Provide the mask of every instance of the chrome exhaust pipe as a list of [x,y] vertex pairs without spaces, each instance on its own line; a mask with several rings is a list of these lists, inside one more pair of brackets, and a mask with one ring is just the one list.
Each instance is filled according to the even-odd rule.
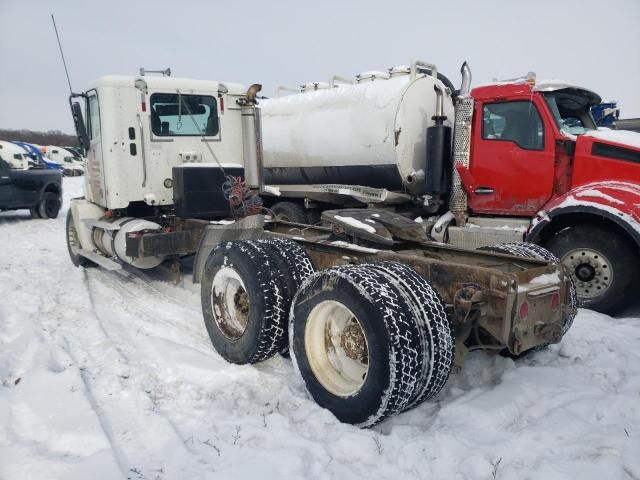
[[460,69],[462,77],[461,85],[459,93],[459,98],[465,98],[469,97],[471,88],[471,84],[472,76],[470,68],[465,60]]
[[262,84],[252,84],[248,89],[246,95],[246,99],[248,104],[255,105],[257,102],[257,96],[258,92],[260,92],[262,88]]
[[436,92],[437,97],[436,102],[436,113],[434,119],[437,117],[438,119],[442,119],[442,118],[446,119],[446,117],[444,117],[443,100],[443,92],[441,87],[437,84],[435,84],[434,89]]

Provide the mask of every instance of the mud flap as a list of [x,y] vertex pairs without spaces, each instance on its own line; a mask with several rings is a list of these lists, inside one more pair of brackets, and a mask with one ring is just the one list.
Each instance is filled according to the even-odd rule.
[[258,239],[264,236],[264,215],[254,215],[237,221],[231,224],[219,225],[211,224],[206,227],[202,236],[195,258],[193,272],[193,283],[200,283],[203,270],[208,257],[218,244],[225,242],[236,240],[245,240]]

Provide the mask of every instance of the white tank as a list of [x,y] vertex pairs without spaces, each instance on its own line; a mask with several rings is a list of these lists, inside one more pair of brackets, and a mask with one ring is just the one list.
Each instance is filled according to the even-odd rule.
[[[341,84],[329,89],[319,89],[260,102],[262,123],[263,161],[265,169],[265,183],[274,185],[299,184],[338,184],[363,185],[394,190],[405,190],[420,195],[421,183],[411,182],[408,177],[419,178],[424,175],[426,158],[426,128],[435,124],[437,94],[434,88],[435,83],[445,92],[445,84],[429,75],[419,74],[413,77],[406,68],[383,76],[366,73],[359,76],[356,85]],[[451,97],[445,93],[443,100],[444,125],[453,126],[454,108]]]

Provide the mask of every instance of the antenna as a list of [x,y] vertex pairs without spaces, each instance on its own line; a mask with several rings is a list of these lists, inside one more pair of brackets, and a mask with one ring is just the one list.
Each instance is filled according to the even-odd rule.
[[59,48],[61,54],[62,60],[64,66],[65,72],[69,87],[70,93],[73,94],[69,75],[66,62],[63,51],[61,43],[56,24],[55,19],[53,14],[51,14],[51,17]]

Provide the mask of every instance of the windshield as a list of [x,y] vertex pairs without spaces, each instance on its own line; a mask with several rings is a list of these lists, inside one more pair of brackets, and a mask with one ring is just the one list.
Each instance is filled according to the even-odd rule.
[[590,111],[591,103],[589,93],[583,90],[569,88],[550,92],[545,92],[543,95],[553,115],[558,128],[564,133],[572,135],[580,135],[597,128]]

